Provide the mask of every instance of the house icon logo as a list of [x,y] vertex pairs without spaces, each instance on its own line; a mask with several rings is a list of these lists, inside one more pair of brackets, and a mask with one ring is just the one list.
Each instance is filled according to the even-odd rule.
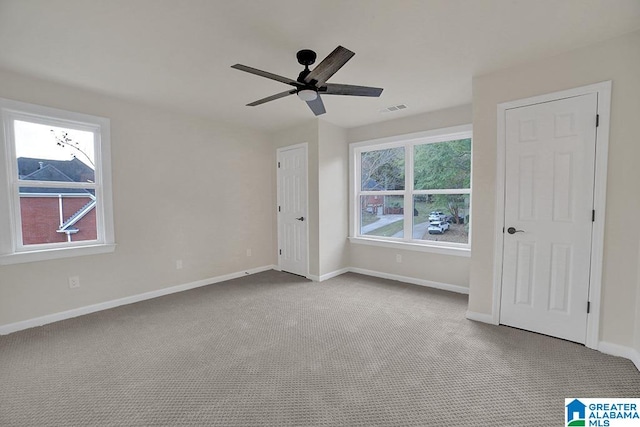
[[585,413],[586,405],[579,400],[575,399],[565,406],[567,407],[566,416],[567,426],[585,426]]

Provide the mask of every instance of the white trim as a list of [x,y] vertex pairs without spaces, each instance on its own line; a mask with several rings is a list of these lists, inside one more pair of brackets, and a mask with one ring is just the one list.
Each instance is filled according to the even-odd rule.
[[305,224],[306,234],[306,271],[304,272],[304,276],[312,280],[319,281],[310,277],[310,260],[309,221],[309,156],[308,143],[305,142],[284,147],[276,148],[276,188],[277,192],[276,197],[276,204],[275,208],[277,217],[277,240],[278,246],[277,250],[278,266],[278,271],[282,271],[280,266],[281,262],[280,248],[282,247],[281,242],[281,222],[278,210],[278,206],[280,206],[280,198],[281,194],[280,183],[280,169],[278,166],[278,162],[280,162],[280,156],[283,151],[304,148],[305,164],[304,188],[306,193],[306,200],[305,213],[304,215],[307,220]]
[[[62,192],[50,193],[32,193],[20,192],[19,194],[20,198],[31,198],[29,197],[38,198],[58,198],[62,196],[66,198],[90,198],[94,200],[97,198],[89,193],[66,193]],[[43,186],[37,185],[37,187],[45,187]]]
[[596,129],[596,147],[594,193],[594,207],[596,214],[592,229],[592,240],[589,295],[590,311],[587,322],[587,328],[586,345],[591,348],[597,348],[599,339],[602,284],[604,257],[605,220],[606,208],[607,180],[607,172],[609,145],[610,123],[610,113],[612,82],[608,81],[598,85],[598,104],[597,111],[599,115],[599,125]]
[[401,141],[420,144],[423,143],[440,142],[455,139],[459,136],[463,136],[467,133],[472,132],[472,124],[466,124],[452,127],[433,129],[431,130],[388,137],[349,143],[350,147],[358,148],[358,147],[374,145],[380,145],[379,149],[388,148],[383,145],[388,144],[389,148],[394,146],[394,143]]
[[632,362],[640,372],[640,352],[633,348],[607,342],[600,341],[596,349],[603,353],[614,356],[622,357],[628,359]]
[[437,282],[421,279],[410,277],[375,271],[371,270],[352,267],[348,269],[351,272],[375,277],[392,280],[418,285],[443,290],[463,294],[468,294],[469,290],[467,287]]
[[321,282],[341,275],[347,273],[351,271],[349,267],[347,267],[324,274],[319,277],[317,281]]
[[114,252],[117,244],[96,244],[93,240],[89,244],[82,246],[80,241],[78,245],[71,247],[62,247],[50,249],[35,250],[22,252],[17,252],[10,254],[0,255],[0,265],[7,265],[32,262],[81,256],[101,254]]
[[470,320],[495,325],[497,325],[494,320],[492,315],[488,314],[470,311],[468,310],[466,313],[465,317]]
[[465,257],[471,257],[471,251],[469,247],[462,247],[442,246],[419,244],[403,241],[381,240],[372,238],[354,237],[348,237],[351,243],[405,250],[423,252],[427,252]]
[[[106,118],[6,99],[0,97],[0,112],[3,130],[0,134],[0,145],[5,146],[0,151],[0,163],[6,166],[6,174],[0,176],[0,199],[8,202],[0,204],[0,265],[36,261],[89,254],[111,252],[115,249],[112,197],[110,141],[110,120]],[[95,168],[94,172],[95,182],[89,183],[30,181],[21,180],[18,175],[14,142],[14,120],[23,120],[36,123],[82,130],[93,133],[94,158]],[[94,189],[98,202],[96,206],[96,226],[97,238],[91,241],[79,242],[66,242],[24,245],[22,241],[22,232],[19,189],[21,186],[55,188],[75,188]]]
[[533,97],[497,104],[497,144],[495,233],[494,250],[492,319],[494,324],[499,324],[500,310],[500,298],[502,286],[503,241],[505,190],[505,155],[506,149],[505,118],[506,110],[547,102],[594,93],[598,96],[597,113],[600,117],[599,125],[596,129],[596,160],[594,187],[594,207],[596,215],[592,230],[591,263],[589,298],[591,305],[591,311],[587,318],[587,330],[585,346],[596,349],[598,344],[601,301],[604,230],[606,205],[606,184],[610,121],[611,80],[590,85]]
[[117,307],[134,303],[192,289],[233,279],[274,269],[273,265],[268,265],[255,268],[187,283],[118,299],[95,304],[65,311],[0,326],[0,335],[6,335],[14,332],[44,325],[63,320]]
[[320,276],[310,275],[306,276],[310,279],[318,282],[322,282],[349,272],[375,277],[397,281],[448,291],[456,293],[465,294],[469,294],[469,288],[462,286],[449,284],[422,279],[371,270],[354,267],[346,267]]
[[[412,239],[412,227],[413,221],[408,221],[413,211],[413,199],[414,195],[431,194],[443,194],[448,195],[469,194],[469,205],[468,214],[471,219],[472,201],[472,181],[469,188],[459,189],[415,190],[413,184],[413,146],[468,138],[473,139],[473,128],[470,124],[419,132],[351,143],[349,145],[349,238],[355,243],[378,245],[370,242],[387,242],[398,245],[403,243],[415,247],[435,248],[436,250],[425,249],[424,252],[431,252],[458,255],[456,244],[439,244],[426,240],[418,240]],[[374,151],[400,147],[405,148],[405,183],[404,190],[363,191],[359,186],[361,172],[360,155],[363,151]],[[397,195],[404,196],[404,212],[405,218],[402,238],[383,237],[368,237],[360,234],[360,197],[370,195],[380,196]],[[463,249],[467,250],[470,254],[462,256],[470,256],[472,231],[469,223],[468,243],[458,245]],[[449,248],[453,246],[454,250],[449,252],[438,250],[442,247]]]
[[494,249],[493,282],[492,315],[492,324],[499,324],[501,299],[504,247],[504,220],[505,210],[506,174],[505,154],[506,148],[506,132],[505,127],[506,123],[505,116],[507,111],[498,104],[497,121],[497,148],[496,197]]

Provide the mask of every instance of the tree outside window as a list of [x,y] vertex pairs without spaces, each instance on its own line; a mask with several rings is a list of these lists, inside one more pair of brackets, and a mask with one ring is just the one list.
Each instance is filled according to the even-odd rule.
[[361,237],[431,245],[469,246],[469,230],[471,195],[471,131],[449,135],[444,134],[434,138],[414,139],[385,145],[380,149],[375,143],[370,146],[362,145],[354,150],[358,164],[357,188],[355,192],[359,209],[358,223],[356,235]]

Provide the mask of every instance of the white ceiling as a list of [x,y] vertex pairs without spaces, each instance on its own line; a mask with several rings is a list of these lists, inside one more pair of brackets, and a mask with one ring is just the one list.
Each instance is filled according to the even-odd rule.
[[[244,104],[286,90],[289,86],[229,68],[237,62],[293,78],[302,70],[294,55],[302,47],[317,51],[319,61],[340,44],[357,53],[329,82],[384,87],[381,98],[324,96],[327,113],[321,118],[345,128],[470,103],[472,76],[561,52],[640,29],[640,0],[147,0],[0,0],[0,67],[106,94],[264,130],[283,128],[314,117],[305,104],[293,96],[250,108]],[[382,108],[403,103],[410,108],[401,112],[380,114]]]

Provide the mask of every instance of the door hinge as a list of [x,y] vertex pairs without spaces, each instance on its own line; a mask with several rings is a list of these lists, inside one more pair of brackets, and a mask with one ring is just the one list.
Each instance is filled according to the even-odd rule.
[[502,231],[504,235],[505,230],[505,227],[503,227],[503,231]]
[[587,314],[591,313],[590,312],[590,301],[588,301],[587,304]]
[[282,255],[282,251],[281,248],[279,251],[279,255]]
[[281,166],[280,162],[278,162],[277,165],[278,168],[282,167]]
[[597,114],[596,117],[596,127],[599,127],[599,114]]
[[281,212],[281,206],[278,206],[278,212]]
[[592,222],[595,222],[595,210],[592,210]]

